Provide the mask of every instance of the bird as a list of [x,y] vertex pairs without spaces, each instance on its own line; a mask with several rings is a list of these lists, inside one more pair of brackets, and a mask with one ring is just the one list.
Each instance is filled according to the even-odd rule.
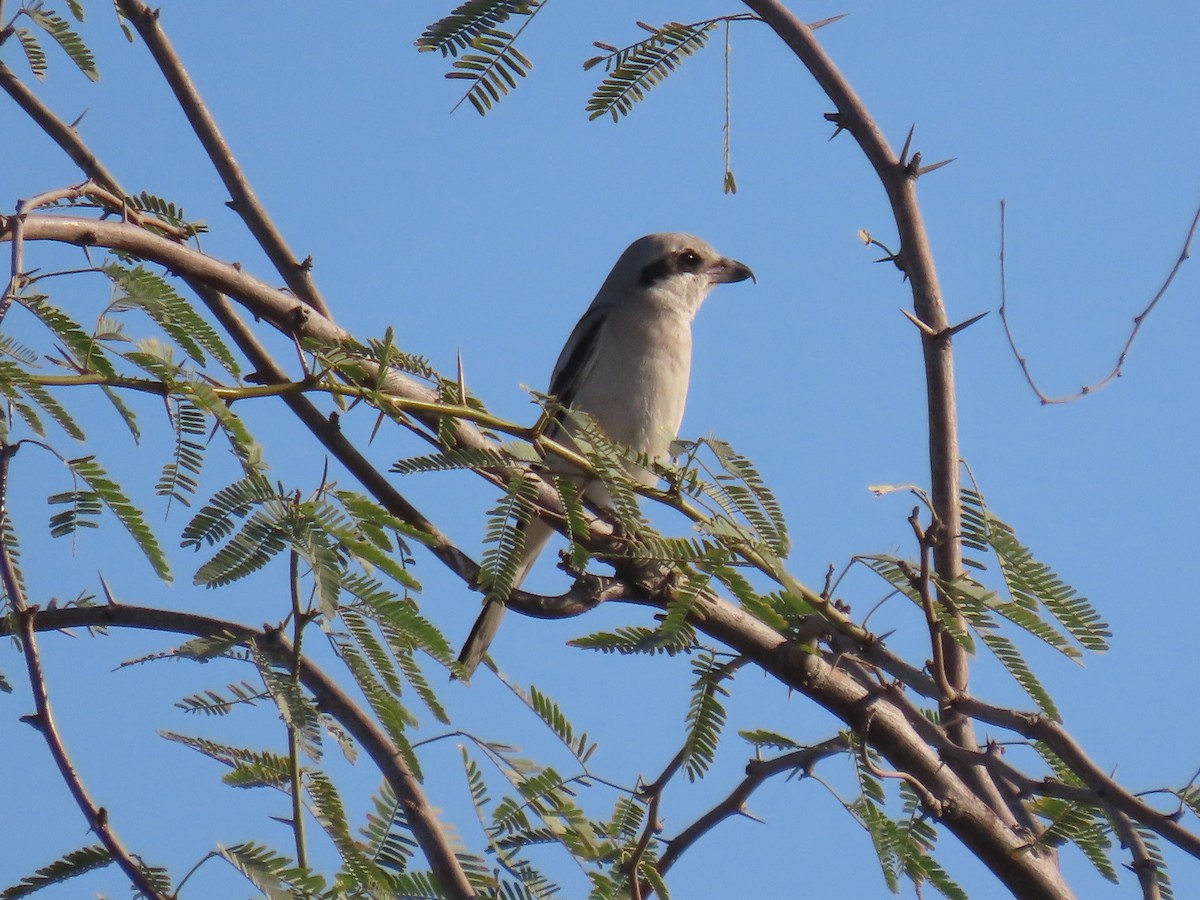
[[[634,241],[619,257],[592,302],[570,334],[553,368],[548,393],[561,408],[587,413],[608,439],[655,460],[665,460],[682,424],[690,375],[693,319],[711,290],[717,285],[757,279],[745,263],[723,256],[701,239],[681,232],[648,234]],[[503,597],[488,595],[458,659],[466,678],[474,673],[495,636],[506,609]],[[554,531],[548,523],[535,517],[526,522],[522,555],[512,586],[519,587]],[[611,505],[603,485],[593,480],[584,490],[586,496],[601,507]],[[631,463],[627,467],[630,477],[648,487],[657,481],[653,471]],[[557,423],[546,434],[562,439]],[[564,463],[551,461],[552,471],[569,467]],[[564,426],[569,440],[571,427],[569,417]]]

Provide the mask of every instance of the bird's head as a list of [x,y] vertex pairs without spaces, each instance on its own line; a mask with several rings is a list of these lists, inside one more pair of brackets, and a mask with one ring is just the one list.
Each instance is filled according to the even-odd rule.
[[601,293],[625,296],[640,296],[649,302],[693,315],[715,284],[737,282],[756,277],[751,269],[743,263],[720,255],[706,242],[692,235],[672,232],[647,235],[633,242],[619,258],[602,287]]

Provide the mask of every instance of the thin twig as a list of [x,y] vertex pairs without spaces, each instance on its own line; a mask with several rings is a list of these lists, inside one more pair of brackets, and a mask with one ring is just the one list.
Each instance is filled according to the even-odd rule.
[[819,744],[793,751],[771,760],[751,760],[746,767],[746,776],[726,797],[667,842],[668,846],[657,863],[658,871],[664,876],[686,851],[724,820],[733,816],[743,814],[747,800],[766,780],[778,774],[800,772],[803,778],[820,761],[845,750],[848,745],[845,736],[837,736]]
[[1190,248],[1200,222],[1200,206],[1196,211],[1189,226],[1181,251],[1169,273],[1145,308],[1134,317],[1132,327],[1113,367],[1105,376],[1069,395],[1050,396],[1040,388],[1033,376],[1027,359],[1019,350],[1008,317],[1008,309],[1006,279],[1006,201],[1000,200],[1000,278],[1001,300],[999,312],[1007,340],[1015,358],[1028,384],[1043,405],[1060,404],[1075,402],[1105,387],[1122,375],[1129,354],[1146,319],[1165,295],[1183,265],[1190,257]]
[[924,612],[931,642],[933,674],[941,693],[941,707],[945,711],[957,693],[947,676],[944,652],[944,627],[937,616],[932,587],[932,574],[930,564],[932,544],[927,530],[923,529],[919,521],[920,507],[914,507],[908,519],[918,543],[920,555],[920,567],[917,573],[909,572],[909,567],[902,559],[899,566],[908,579],[912,588],[918,592]]

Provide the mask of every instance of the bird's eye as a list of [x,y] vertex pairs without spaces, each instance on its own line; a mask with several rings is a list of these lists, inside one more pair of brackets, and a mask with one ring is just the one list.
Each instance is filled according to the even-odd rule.
[[694,251],[690,249],[686,249],[678,253],[677,258],[680,269],[684,271],[695,271],[700,265],[701,261],[699,255]]

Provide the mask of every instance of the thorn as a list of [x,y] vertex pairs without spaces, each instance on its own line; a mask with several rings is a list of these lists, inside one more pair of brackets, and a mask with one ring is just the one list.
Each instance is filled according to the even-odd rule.
[[40,732],[42,731],[42,725],[40,716],[37,713],[20,716],[19,721],[32,727]]
[[762,824],[766,824],[766,820],[751,812],[743,806],[737,810],[737,814],[741,816]]
[[925,334],[930,337],[937,337],[938,333],[932,328],[921,320],[911,312],[901,306],[900,310],[904,316],[910,320],[915,325]]
[[980,320],[990,313],[989,309],[943,331],[941,336],[946,337],[952,337]]
[[809,29],[814,31],[827,25],[835,23],[847,17],[848,13],[843,13],[817,21],[808,25]]
[[920,177],[952,163],[958,158],[949,158],[933,164],[916,169],[915,173],[917,177]]
[[911,127],[905,141],[901,152],[899,161],[901,166],[907,165],[908,152],[910,148],[912,139],[915,131],[915,122]]
[[847,130],[841,121],[841,113],[835,112],[824,113],[825,120],[835,125],[835,130],[827,140],[831,141],[839,135],[842,131]]
[[103,575],[98,572],[98,576],[106,601],[109,606],[115,606],[120,605],[118,601]]
[[380,411],[377,417],[368,440],[368,445],[372,444],[386,418],[385,412]]
[[457,401],[459,406],[465,406],[467,401],[467,392],[465,382],[465,376],[463,358],[460,349],[457,355]]

